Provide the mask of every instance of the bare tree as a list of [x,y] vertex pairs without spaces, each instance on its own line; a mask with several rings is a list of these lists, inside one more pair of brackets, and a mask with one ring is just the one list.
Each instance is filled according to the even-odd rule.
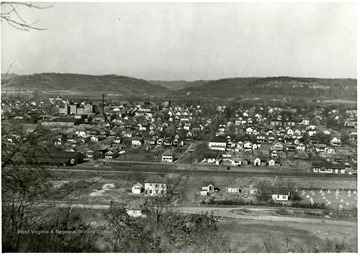
[[190,252],[230,252],[229,245],[221,232],[217,228],[215,217],[210,213],[205,213],[193,215],[186,215],[178,213],[175,209],[178,201],[183,197],[182,190],[186,181],[182,176],[168,181],[166,187],[166,193],[155,196],[146,197],[145,203],[143,207],[143,212],[146,217],[140,218],[131,217],[127,214],[124,205],[116,205],[112,203],[110,209],[105,216],[112,235],[108,239],[108,250],[112,252],[130,252],[134,253],[138,252],[145,253],[149,252],[156,253],[165,252],[169,253]]
[[1,21],[5,22],[16,29],[29,32],[31,30],[46,30],[46,28],[42,28],[35,25],[39,22],[38,20],[29,22],[24,19],[21,13],[22,9],[26,8],[35,9],[46,9],[52,7],[50,6],[41,6],[38,4],[27,3],[17,2],[1,2]]

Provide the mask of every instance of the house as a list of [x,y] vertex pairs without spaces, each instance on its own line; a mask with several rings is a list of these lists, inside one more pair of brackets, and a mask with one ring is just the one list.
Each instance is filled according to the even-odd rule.
[[298,151],[305,151],[305,146],[302,144],[298,145],[296,147],[297,152]]
[[320,162],[318,163],[312,163],[312,165],[311,169],[313,172],[320,173],[328,173],[341,174],[345,174],[346,172],[346,167],[345,165],[341,165],[333,164],[325,162]]
[[278,157],[278,152],[276,150],[272,150],[274,151],[271,151],[271,155],[270,153],[271,157],[276,158],[274,157]]
[[284,150],[284,146],[281,142],[277,142],[272,145],[270,147],[271,150],[282,151]]
[[215,150],[224,151],[226,150],[227,141],[225,137],[223,136],[216,136],[210,140],[208,144],[208,148],[211,150]]
[[281,164],[279,160],[271,159],[270,159],[268,163],[269,166],[280,166]]
[[119,157],[119,151],[115,149],[111,149],[105,153],[105,159],[113,159],[117,157],[118,155]]
[[171,162],[169,163],[173,162],[174,158],[174,155],[172,151],[170,150],[166,150],[162,155],[162,162]]
[[254,166],[265,166],[267,163],[267,159],[262,157],[258,157],[254,159]]
[[290,136],[294,135],[294,131],[292,129],[288,129],[286,132],[286,134]]
[[141,146],[143,142],[143,138],[141,137],[133,137],[132,136],[131,141],[132,146]]
[[303,119],[300,124],[303,125],[307,126],[308,125],[310,124],[310,120],[307,118],[303,118]]
[[172,141],[169,139],[165,139],[163,145],[166,146],[171,146],[172,145]]
[[202,187],[201,192],[200,190],[200,195],[208,195],[215,192],[215,189],[213,185],[211,184],[207,185],[209,186]]
[[166,183],[162,182],[156,182],[146,181],[144,184],[144,190],[145,196],[153,196],[164,195],[166,192]]
[[288,152],[292,152],[296,151],[296,146],[294,145],[286,145],[286,149]]
[[245,133],[248,134],[252,134],[253,132],[253,128],[249,127],[247,129],[246,127]]
[[312,136],[315,136],[317,133],[317,131],[315,130],[310,130],[309,129],[308,134],[310,137]]
[[271,135],[268,137],[268,142],[271,143],[273,143],[275,140],[276,139],[275,136]]
[[258,143],[262,143],[266,142],[266,136],[264,134],[260,134],[256,136],[257,141]]
[[241,193],[241,189],[239,188],[228,187],[228,188],[227,192],[230,193]]
[[115,140],[114,138],[113,143],[120,144],[121,142],[121,138],[119,137],[115,137]]
[[204,151],[204,156],[202,162],[211,163],[216,163],[214,164],[219,165],[221,160],[220,157],[220,153],[219,151],[215,152],[217,151],[206,151],[205,153]]
[[85,156],[88,158],[93,158],[94,154],[94,151],[92,150],[88,150],[87,152],[86,150]]
[[144,187],[141,183],[137,182],[137,183],[133,185],[132,189],[132,193],[135,194],[140,194],[144,192]]
[[248,185],[250,186],[245,186],[241,188],[241,193],[247,196],[250,195],[256,195],[258,192],[257,188],[252,184]]
[[45,153],[39,152],[35,152],[35,154],[34,158],[37,162],[45,164],[64,165],[75,165],[84,161],[84,156],[81,152],[77,152],[55,151],[53,152]]
[[253,151],[254,150],[257,150],[260,146],[259,145],[261,144],[255,144],[255,142],[252,146]]
[[186,134],[186,139],[188,140],[192,140],[194,137],[193,133],[190,131],[189,130]]
[[252,150],[253,148],[253,144],[250,142],[245,142],[243,146],[243,147],[245,150],[246,151]]
[[233,166],[241,166],[242,163],[241,158],[232,156],[232,157],[225,159],[224,158],[224,162],[226,161],[231,162],[229,163]]
[[317,152],[325,152],[326,147],[327,148],[326,144],[319,144],[315,146],[316,153]]
[[290,199],[290,192],[284,189],[279,189],[275,192],[273,192],[272,196],[272,200],[275,202],[288,202]]
[[143,215],[142,211],[144,207],[145,201],[143,200],[134,200],[127,204],[128,205],[124,208],[126,209],[126,213],[130,216],[135,218],[140,217],[145,217],[145,215]]
[[325,150],[326,153],[331,154],[335,154],[335,150],[332,148],[327,147]]
[[341,144],[341,140],[339,138],[335,137],[330,140],[330,144],[334,146],[340,146]]

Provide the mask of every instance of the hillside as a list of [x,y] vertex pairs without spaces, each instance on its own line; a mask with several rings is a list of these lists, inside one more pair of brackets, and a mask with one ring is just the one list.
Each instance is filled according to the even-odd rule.
[[167,88],[171,90],[181,90],[181,89],[194,87],[201,86],[211,81],[200,80],[192,81],[186,81],[182,80],[172,81],[152,80],[149,81],[149,83],[154,84],[160,85]]
[[[136,95],[140,96],[145,95],[164,95],[169,91],[168,89],[159,85],[147,83],[147,81],[130,77],[113,75],[95,75],[71,74],[49,73],[43,73],[41,74],[9,76],[8,77],[7,81],[2,81],[2,90],[15,90],[26,91],[28,90],[41,92],[56,91],[67,91],[82,92],[86,93],[91,92],[111,92],[126,95]],[[2,74],[2,80],[4,77]]]
[[357,81],[354,79],[333,79],[311,78],[279,77],[271,77],[267,78],[231,78],[212,81],[201,86],[181,89],[176,94],[181,95],[208,97],[231,97],[254,96],[280,95],[294,97],[327,98],[356,99],[357,85],[356,87]]

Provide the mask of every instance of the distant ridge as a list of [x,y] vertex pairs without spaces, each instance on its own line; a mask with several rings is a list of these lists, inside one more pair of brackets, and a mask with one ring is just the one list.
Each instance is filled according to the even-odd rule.
[[135,96],[194,97],[232,98],[272,96],[297,97],[304,97],[322,99],[347,99],[356,100],[357,94],[357,79],[344,79],[338,78],[334,79],[316,78],[286,77],[272,77],[260,78],[256,77],[232,78],[228,78],[216,80],[209,80],[185,81],[181,80],[175,81],[152,80],[148,81],[132,77],[115,75],[96,75],[49,73],[40,73],[42,74],[24,75],[9,74],[5,77],[2,73],[2,90],[6,90],[37,91],[41,92],[52,91],[68,91],[89,93],[94,92],[105,92],[117,94],[125,96]]
[[145,95],[164,95],[169,91],[168,89],[159,85],[149,83],[145,80],[125,76],[111,75],[92,75],[60,73],[40,73],[42,74],[24,75],[15,75],[7,76],[6,81],[4,81],[5,76],[2,73],[2,90],[29,90],[42,92],[45,91],[63,91],[86,92],[111,92],[125,95],[136,95],[140,96]]
[[208,82],[201,86],[185,88],[181,89],[176,92],[179,95],[196,95],[204,97],[233,97],[252,96],[277,95],[300,97],[312,97],[333,98],[356,99],[357,95],[357,83],[356,79],[335,79],[313,78],[283,77],[277,77],[257,78],[234,78],[222,79]]

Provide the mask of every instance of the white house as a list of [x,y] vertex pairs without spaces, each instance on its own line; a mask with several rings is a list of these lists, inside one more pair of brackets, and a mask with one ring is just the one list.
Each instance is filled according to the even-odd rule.
[[274,159],[270,159],[268,163],[269,166],[275,166],[275,160]]
[[341,144],[341,140],[336,137],[335,137],[331,139],[330,144],[334,146],[340,146]]
[[162,155],[162,162],[171,162],[169,163],[173,162],[174,158],[173,160],[173,152],[170,150],[166,150]]
[[276,202],[288,202],[290,198],[290,192],[283,190],[285,191],[280,191],[276,192],[273,194],[272,195],[272,200]]
[[289,129],[286,131],[287,135],[291,136],[294,135],[294,131],[291,129]]
[[302,144],[298,145],[296,147],[297,152],[298,151],[305,151],[305,146]]
[[325,149],[326,153],[331,154],[335,154],[335,150],[333,148],[329,148],[329,147]]
[[228,187],[228,193],[240,193],[241,191],[241,189],[239,188],[234,188]]
[[247,128],[246,129],[245,133],[248,134],[252,134],[253,132],[253,128],[249,127]]
[[209,195],[207,194],[212,193],[216,190],[214,190],[214,186],[211,184],[207,185],[209,186],[202,187],[201,191],[200,192],[201,195]]
[[144,191],[144,187],[141,183],[137,182],[137,183],[133,185],[132,189],[132,193],[135,194],[140,194]]
[[317,134],[316,130],[311,130],[307,132],[309,133],[308,134],[310,137],[316,135]]
[[131,141],[132,146],[141,146],[143,141],[144,140],[140,137],[133,137],[132,136]]
[[243,145],[244,149],[252,149],[253,147],[252,143],[251,142],[247,142]]
[[145,196],[155,196],[162,195],[166,193],[166,184],[162,182],[145,182],[144,184],[144,188]]
[[209,149],[212,150],[216,150],[225,151],[226,149],[227,141],[225,137],[223,136],[217,136],[215,137],[209,141],[208,146]]
[[98,137],[96,136],[91,136],[90,138],[91,142],[98,142]]

